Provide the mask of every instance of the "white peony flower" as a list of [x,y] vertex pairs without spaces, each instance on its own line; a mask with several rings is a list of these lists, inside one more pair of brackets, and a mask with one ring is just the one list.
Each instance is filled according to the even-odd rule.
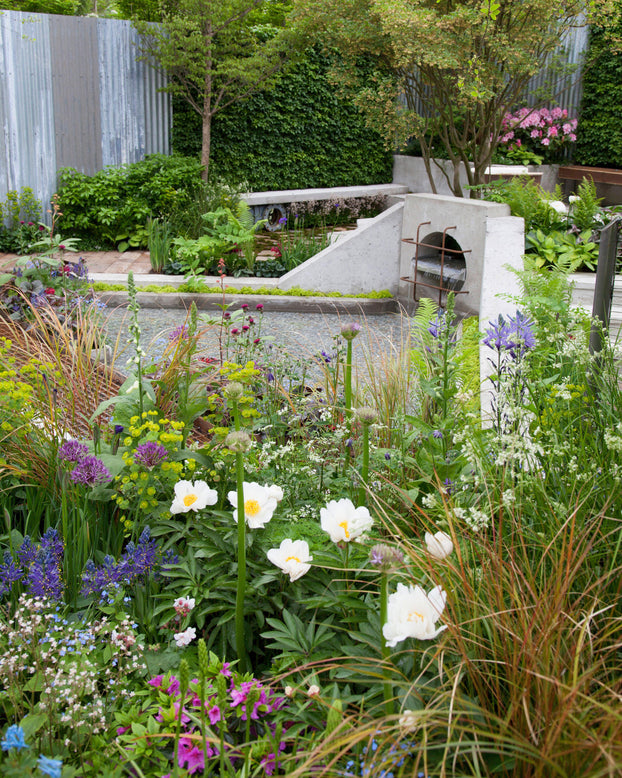
[[192,640],[196,637],[196,629],[193,627],[188,627],[185,631],[178,633],[174,633],[174,639],[176,643],[177,647],[181,648],[189,645]]
[[343,541],[349,542],[359,537],[369,530],[373,524],[373,519],[365,506],[355,507],[350,499],[344,498],[338,501],[331,500],[325,508],[320,509],[321,526],[330,536],[331,540],[336,543]]
[[[275,486],[263,486],[255,482],[243,482],[244,512],[247,525],[250,529],[262,528],[269,522],[277,506],[278,501],[282,496],[282,490]],[[233,490],[228,493],[229,502],[234,506],[233,517],[237,524],[238,518],[237,491]]]
[[409,637],[425,640],[436,638],[446,627],[442,626],[437,629],[436,624],[444,609],[446,600],[446,594],[439,585],[426,594],[420,586],[409,586],[399,583],[397,587],[397,591],[389,596],[387,607],[387,621],[383,626],[383,635],[386,641],[386,646],[392,647]]
[[568,211],[568,207],[561,201],[548,200],[550,201],[546,201],[549,207],[554,210],[561,215],[567,215]]
[[294,540],[287,538],[282,541],[279,548],[272,548],[267,553],[268,559],[285,573],[289,575],[292,582],[296,580],[308,572],[311,566],[308,562],[312,561],[308,544],[305,540]]
[[280,486],[274,485],[268,486],[270,496],[274,497],[279,503],[282,500],[284,496],[283,490]]
[[203,509],[208,505],[213,505],[217,502],[218,496],[217,492],[209,487],[205,481],[198,481],[194,482],[183,480],[179,480],[175,486],[175,497],[169,511],[173,514],[184,513],[192,510],[196,512]]
[[429,554],[436,559],[441,560],[450,555],[453,551],[454,546],[451,537],[445,532],[440,531],[433,534],[426,532],[425,535],[425,542]]

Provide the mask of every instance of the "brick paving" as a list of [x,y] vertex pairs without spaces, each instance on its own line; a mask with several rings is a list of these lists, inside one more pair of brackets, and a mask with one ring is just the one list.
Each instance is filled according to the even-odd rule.
[[[151,273],[151,266],[148,251],[128,251],[123,253],[112,251],[102,251],[98,252],[83,252],[69,253],[65,256],[71,261],[77,261],[81,256],[85,261],[90,274],[111,273],[127,273],[131,270],[135,275]],[[0,270],[11,270],[19,256],[10,254],[0,254]]]

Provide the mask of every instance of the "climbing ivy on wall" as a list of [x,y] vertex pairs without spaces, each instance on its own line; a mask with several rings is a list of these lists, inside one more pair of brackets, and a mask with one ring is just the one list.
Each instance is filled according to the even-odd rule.
[[[210,175],[220,176],[232,181],[246,181],[254,191],[281,189],[357,185],[390,182],[392,177],[392,154],[384,146],[381,137],[366,126],[362,117],[353,105],[336,97],[334,88],[327,79],[328,58],[316,51],[310,51],[307,57],[290,72],[282,76],[271,91],[258,93],[242,103],[232,106],[215,117],[212,129],[212,155]],[[174,150],[187,155],[199,154],[201,142],[201,126],[199,118],[185,103],[174,105],[173,133],[172,140]]]
[[[577,144],[574,159],[579,164],[608,167],[622,168],[622,89],[622,53],[613,49],[603,30],[596,29],[591,32],[590,45],[586,59],[584,71],[583,97],[577,134]],[[622,20],[618,25],[618,34],[622,34]]]

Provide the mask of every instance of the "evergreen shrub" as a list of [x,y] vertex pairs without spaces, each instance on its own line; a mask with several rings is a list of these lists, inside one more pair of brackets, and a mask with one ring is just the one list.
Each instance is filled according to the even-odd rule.
[[[352,104],[338,98],[327,76],[330,58],[312,49],[303,61],[281,77],[272,90],[255,94],[242,103],[231,106],[213,117],[210,174],[231,181],[247,181],[251,191],[260,191],[384,183],[392,180],[392,153],[386,149],[379,134],[365,126],[364,119]],[[174,151],[187,155],[198,155],[201,147],[201,119],[185,102],[175,101],[172,141]]]
[[[622,114],[622,52],[614,50],[602,29],[593,29],[591,35],[590,44],[585,64],[583,94],[579,125],[577,132],[577,144],[574,159],[579,164],[604,167],[622,168],[622,125],[620,121]],[[622,20],[617,25],[617,34],[622,33]]]

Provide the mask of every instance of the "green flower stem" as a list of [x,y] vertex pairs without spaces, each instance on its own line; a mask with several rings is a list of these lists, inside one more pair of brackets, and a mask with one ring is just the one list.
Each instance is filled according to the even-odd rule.
[[348,425],[348,432],[350,431],[351,425],[352,384],[352,340],[348,340],[346,346],[346,361],[344,375],[344,389],[345,411],[345,415]]
[[238,539],[238,573],[236,603],[236,624],[235,628],[236,646],[240,670],[246,673],[248,665],[245,643],[244,604],[246,581],[246,530],[243,483],[244,479],[244,469],[243,456],[242,452],[236,452],[237,489]]
[[390,716],[394,714],[394,705],[392,685],[390,679],[389,669],[390,655],[390,648],[386,646],[386,642],[382,633],[382,627],[387,622],[388,604],[388,576],[384,571],[381,575],[380,596],[381,648],[383,660],[383,668],[382,670],[384,679],[383,688],[385,715]]
[[359,507],[365,505],[366,499],[366,485],[368,481],[369,469],[369,423],[362,423],[362,430],[363,437],[362,448],[362,463],[360,476],[361,478],[361,484],[359,488],[358,503]]
[[179,762],[178,758],[179,748],[179,742],[181,734],[182,719],[184,712],[184,706],[186,699],[186,695],[189,685],[189,668],[185,659],[181,659],[179,670],[180,691],[179,714],[176,724],[176,729],[174,749],[174,770],[173,775],[178,778],[179,774]]

